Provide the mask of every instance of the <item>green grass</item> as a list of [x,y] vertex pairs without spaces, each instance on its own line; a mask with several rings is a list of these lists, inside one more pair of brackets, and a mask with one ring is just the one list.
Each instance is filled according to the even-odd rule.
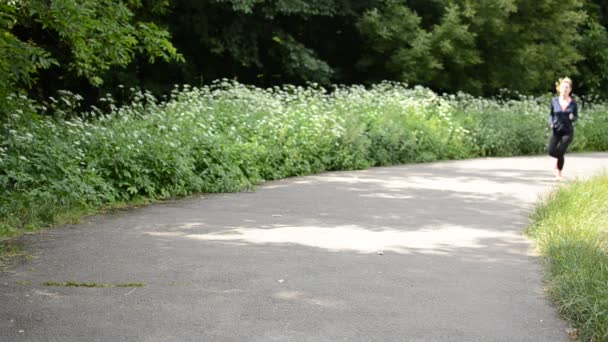
[[608,341],[608,175],[604,174],[587,181],[579,181],[563,186],[541,203],[532,215],[533,222],[527,232],[537,242],[538,248],[546,263],[546,276],[549,294],[556,304],[560,312],[576,328],[580,341]]
[[7,241],[0,241],[0,272],[4,270],[15,258],[26,257],[27,255],[17,244],[11,243]]
[[144,283],[124,283],[115,285],[117,287],[143,287],[147,285]]
[[63,282],[48,281],[41,284],[45,286],[56,287],[76,287],[97,288],[120,287],[143,287],[147,285],[144,283],[132,283],[110,284],[105,283],[83,282],[77,282],[73,281]]
[[78,287],[97,288],[101,288],[112,287],[112,285],[110,284],[98,283],[76,282],[73,281],[63,282],[48,281],[43,283],[42,284],[42,285],[52,287]]

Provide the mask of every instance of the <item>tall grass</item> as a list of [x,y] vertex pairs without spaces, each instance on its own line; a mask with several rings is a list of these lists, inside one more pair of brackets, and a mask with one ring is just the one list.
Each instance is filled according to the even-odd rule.
[[[110,96],[103,98],[105,108],[84,112],[79,109],[79,95],[64,93],[45,108],[17,95],[8,100],[13,106],[0,127],[0,236],[14,234],[59,220],[64,213],[82,212],[116,203],[143,199],[158,199],[200,192],[227,192],[248,189],[263,181],[330,170],[360,169],[372,166],[485,156],[504,156],[543,153],[549,131],[546,122],[548,99],[523,97],[508,101],[474,98],[465,94],[439,95],[427,89],[386,82],[367,89],[361,86],[335,87],[329,90],[313,85],[306,87],[287,86],[262,89],[224,80],[202,88],[178,87],[165,99],[160,100],[145,92],[130,90],[132,101],[129,106],[117,107]],[[573,150],[607,149],[608,145],[608,124],[607,105],[599,104],[582,109]],[[40,114],[51,111],[53,116]]]
[[547,268],[547,279],[551,296],[557,304],[559,311],[577,328],[580,341],[608,341],[608,175],[604,174],[588,181],[572,183],[551,194],[536,210],[533,215],[533,222],[527,233],[537,241],[539,250],[545,257]]

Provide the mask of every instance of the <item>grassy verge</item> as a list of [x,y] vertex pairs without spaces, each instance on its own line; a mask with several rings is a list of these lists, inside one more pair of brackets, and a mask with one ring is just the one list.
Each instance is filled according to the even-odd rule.
[[576,328],[578,337],[582,341],[608,341],[608,175],[604,174],[587,181],[577,181],[563,187],[551,194],[533,213],[533,222],[527,232],[537,242],[539,250],[544,257],[546,264],[548,289],[561,314]]

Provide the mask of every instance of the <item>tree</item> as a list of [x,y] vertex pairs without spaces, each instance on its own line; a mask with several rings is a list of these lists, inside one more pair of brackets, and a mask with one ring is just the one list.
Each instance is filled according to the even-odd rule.
[[543,92],[550,88],[556,78],[564,74],[577,75],[576,64],[584,57],[575,49],[582,36],[577,31],[585,21],[586,15],[580,0],[561,2],[550,0],[493,0],[476,2],[467,0],[437,0],[432,2],[388,0],[378,8],[368,10],[357,24],[361,33],[365,37],[369,52],[361,59],[360,65],[378,78],[389,78],[430,86],[436,90],[452,92],[462,90],[478,95],[496,94],[502,87],[527,93]]
[[330,83],[335,70],[318,51],[324,48],[319,42],[320,29],[324,29],[325,34],[329,33],[330,37],[323,37],[327,45],[337,42],[329,39],[338,30],[336,24],[327,25],[330,19],[337,19],[355,14],[351,5],[355,1],[329,0],[316,0],[312,1],[292,0],[270,1],[238,0],[175,0],[170,3],[170,15],[161,18],[174,34],[174,42],[189,62],[173,69],[191,83],[199,83],[201,79],[212,79],[222,77],[237,77],[241,80],[252,83],[273,84],[285,82],[298,83],[309,81]]
[[574,84],[576,93],[591,93],[600,96],[604,98],[608,98],[608,32],[607,28],[608,22],[608,2],[597,0],[585,2],[585,8],[589,18],[581,30],[582,38],[577,47],[584,58],[576,64],[580,74],[579,80]]
[[37,80],[36,76],[42,69],[55,70],[59,79],[69,77],[86,79],[90,84],[97,86],[103,83],[102,74],[114,66],[126,67],[137,55],[145,55],[150,62],[159,58],[166,61],[183,59],[170,41],[168,32],[149,22],[140,22],[135,19],[131,9],[141,7],[141,1],[80,0],[13,0],[0,4],[0,70],[3,71],[0,77],[0,91],[4,94],[21,89],[29,89]]

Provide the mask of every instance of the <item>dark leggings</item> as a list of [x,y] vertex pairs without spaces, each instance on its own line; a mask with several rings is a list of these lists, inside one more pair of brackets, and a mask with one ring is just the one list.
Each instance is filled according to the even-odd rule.
[[564,155],[569,145],[573,139],[573,132],[566,135],[558,135],[553,133],[549,140],[548,149],[548,154],[553,157],[558,159],[557,164],[557,168],[561,171],[564,165]]

